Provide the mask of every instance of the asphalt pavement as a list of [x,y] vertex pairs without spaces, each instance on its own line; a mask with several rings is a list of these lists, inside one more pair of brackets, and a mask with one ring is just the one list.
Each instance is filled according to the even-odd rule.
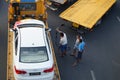
[[[120,4],[118,0],[117,2],[111,9],[108,14],[103,17],[102,24],[101,24],[98,26],[94,27],[92,32],[87,32],[86,34],[82,35],[86,44],[85,51],[83,55],[83,58],[79,65],[75,67],[72,67],[72,65],[75,60],[75,58],[70,56],[70,54],[72,51],[73,46],[75,41],[75,37],[78,33],[75,31],[71,29],[71,25],[70,23],[59,18],[59,14],[66,9],[69,5],[69,3],[67,6],[67,4],[60,7],[59,8],[57,11],[53,11],[48,9],[48,23],[50,28],[52,28],[51,34],[54,47],[58,64],[60,72],[61,78],[61,80],[120,80],[120,75],[119,77],[120,71],[120,40],[119,32],[120,28]],[[70,47],[67,53],[67,56],[66,56],[62,58],[60,56],[58,46],[59,40],[59,36],[60,35],[56,34],[56,30],[54,30],[58,27],[67,34],[68,40],[68,46]],[[61,23],[66,25],[64,27],[60,27]]]
[[[120,80],[120,75],[119,77],[120,71],[120,35],[119,37],[120,31],[119,33],[120,27],[120,1],[118,0],[117,2],[112,8],[109,12],[109,14],[103,17],[103,19],[102,24],[94,28],[92,32],[87,32],[86,34],[82,35],[86,44],[85,51],[83,55],[83,58],[79,65],[75,66],[77,67],[72,67],[72,65],[75,60],[75,58],[70,56],[70,54],[72,51],[73,46],[75,41],[75,37],[78,33],[75,31],[71,29],[71,25],[69,22],[65,21],[58,17],[60,13],[68,7],[68,6],[73,3],[66,4],[60,7],[59,8],[57,11],[53,11],[48,9],[48,24],[50,28],[52,28],[51,34],[55,52],[59,69],[60,70],[61,80]],[[7,58],[7,43],[8,33],[7,29],[8,29],[7,21],[8,7],[7,3],[5,3],[5,0],[0,0],[0,80],[6,80]],[[57,34],[55,29],[61,25],[61,24],[65,24],[64,28],[63,26],[59,28],[65,32],[66,32],[68,39],[68,44],[69,48],[66,56],[62,58],[59,55],[58,43],[59,41],[59,35]]]
[[0,80],[6,80],[7,66],[7,45],[8,31],[8,21],[7,23],[8,19],[7,20],[8,16],[8,14],[7,16],[8,12],[8,6],[6,2],[5,4],[5,0],[0,0]]

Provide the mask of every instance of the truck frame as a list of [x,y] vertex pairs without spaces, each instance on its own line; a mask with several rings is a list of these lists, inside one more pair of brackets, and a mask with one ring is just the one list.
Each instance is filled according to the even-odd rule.
[[13,25],[16,21],[28,18],[34,18],[35,19],[44,21],[46,24],[47,17],[46,6],[45,5],[46,1],[44,0],[11,0],[7,1],[9,2],[9,9],[8,13],[9,11],[8,15],[8,19],[9,23]]

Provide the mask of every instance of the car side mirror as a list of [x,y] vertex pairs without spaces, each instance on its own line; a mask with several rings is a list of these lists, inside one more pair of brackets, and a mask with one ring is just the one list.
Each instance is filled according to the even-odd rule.
[[51,30],[51,28],[45,28],[45,31],[50,32]]

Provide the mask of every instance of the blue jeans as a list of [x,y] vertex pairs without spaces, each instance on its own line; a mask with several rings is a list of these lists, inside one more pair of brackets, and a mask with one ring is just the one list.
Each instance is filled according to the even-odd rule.
[[78,53],[76,57],[76,59],[81,59],[82,58],[82,54],[83,52],[78,51]]
[[60,45],[60,49],[62,53],[66,51],[67,51],[67,44],[63,45]]

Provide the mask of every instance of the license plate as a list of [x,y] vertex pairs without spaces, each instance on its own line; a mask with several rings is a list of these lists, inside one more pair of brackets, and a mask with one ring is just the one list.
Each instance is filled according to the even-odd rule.
[[37,75],[41,75],[41,73],[39,72],[35,72],[37,73],[29,73],[30,76]]

